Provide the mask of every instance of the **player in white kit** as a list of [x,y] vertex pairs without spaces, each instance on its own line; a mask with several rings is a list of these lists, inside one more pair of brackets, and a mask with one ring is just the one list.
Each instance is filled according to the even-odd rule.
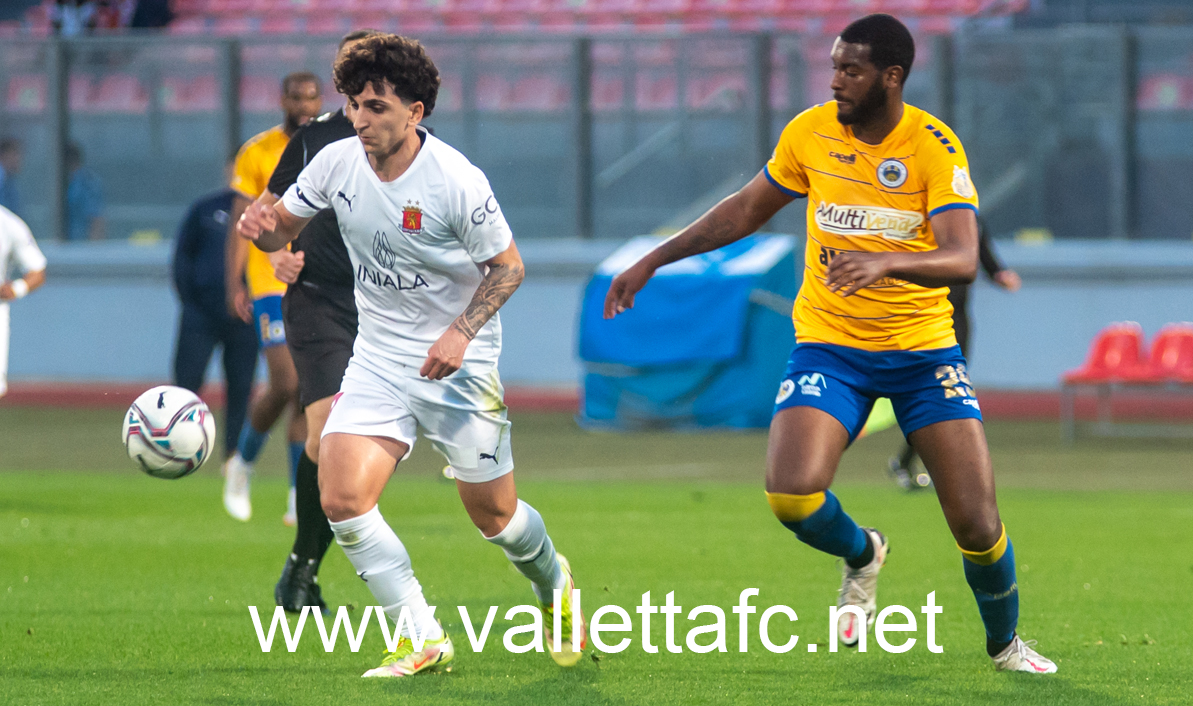
[[23,297],[43,284],[45,280],[46,259],[38,247],[28,226],[17,216],[6,208],[0,206],[0,398],[7,393],[7,373],[9,334],[9,302]]
[[358,134],[321,149],[276,206],[253,203],[239,222],[239,232],[269,253],[287,245],[319,210],[333,208],[354,269],[359,328],[353,354],[323,432],[319,462],[320,499],[339,544],[389,616],[396,621],[405,607],[413,619],[396,651],[363,676],[406,676],[447,665],[455,653],[450,639],[431,615],[404,546],[381,516],[376,503],[397,463],[410,455],[417,424],[454,469],[458,492],[470,517],[486,539],[501,547],[514,566],[530,580],[543,612],[545,647],[558,664],[571,667],[578,661],[587,638],[583,615],[571,606],[572,575],[566,560],[556,553],[540,514],[516,496],[509,426],[496,366],[502,343],[498,310],[521,283],[525,268],[485,175],[461,154],[418,125],[433,109],[439,85],[438,72],[419,42],[387,33],[363,40],[335,61],[336,88],[349,98],[346,113]]

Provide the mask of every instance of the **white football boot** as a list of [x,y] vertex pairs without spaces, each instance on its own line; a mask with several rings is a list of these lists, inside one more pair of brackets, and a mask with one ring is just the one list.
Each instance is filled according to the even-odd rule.
[[879,531],[869,528],[862,528],[867,534],[874,547],[874,556],[870,563],[859,569],[854,569],[846,563],[843,564],[843,578],[838,597],[838,608],[849,605],[860,607],[867,617],[864,625],[851,613],[844,613],[838,618],[837,631],[840,642],[849,648],[857,645],[861,636],[875,622],[877,576],[885,561],[888,551],[888,541]]
[[224,465],[223,472],[225,479],[223,494],[223,503],[226,510],[231,517],[240,521],[246,522],[251,519],[252,511],[250,495],[250,482],[254,467],[244,461],[238,453],[232,456]]
[[287,509],[282,518],[284,526],[292,527],[297,524],[296,497],[296,488],[290,486],[287,498]]
[[1036,652],[1032,647],[1036,644],[1035,640],[1024,641],[1016,634],[1011,643],[1001,652],[992,658],[997,671],[1012,671],[1045,674],[1057,672],[1057,667],[1055,663]]
[[454,645],[445,631],[440,639],[434,640],[425,640],[422,651],[415,651],[413,642],[405,636],[400,637],[396,650],[392,653],[387,651],[381,665],[364,673],[362,677],[369,678],[406,677],[425,672],[442,670],[448,672],[452,670],[451,663],[454,658]]

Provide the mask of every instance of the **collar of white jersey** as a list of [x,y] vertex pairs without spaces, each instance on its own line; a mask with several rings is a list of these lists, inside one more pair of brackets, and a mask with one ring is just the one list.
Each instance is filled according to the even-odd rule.
[[401,184],[427,159],[426,154],[431,142],[437,139],[424,127],[420,125],[415,127],[421,143],[419,151],[412,162],[402,174],[392,181],[382,181],[368,161],[368,155],[359,139],[357,140],[358,156],[365,160],[365,169],[375,184],[385,187]]

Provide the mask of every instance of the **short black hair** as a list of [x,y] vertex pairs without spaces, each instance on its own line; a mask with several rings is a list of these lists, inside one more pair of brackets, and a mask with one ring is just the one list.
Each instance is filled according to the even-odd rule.
[[318,93],[322,93],[322,83],[319,77],[315,74],[309,71],[300,71],[288,74],[283,79],[281,85],[283,96],[287,94],[292,87],[297,84],[308,83],[315,83]]
[[905,25],[896,18],[888,14],[871,14],[853,22],[844,29],[839,36],[844,43],[869,45],[870,49],[870,61],[881,71],[893,66],[900,66],[903,70],[903,83],[910,74],[915,55],[915,45],[911,34]]
[[406,103],[423,102],[425,116],[430,116],[434,108],[440,83],[439,71],[427,55],[423,46],[416,40],[393,34],[379,34],[362,39],[335,61],[334,74],[336,89],[346,96],[359,95],[368,84],[381,93],[387,83],[396,95]]
[[362,29],[358,30],[354,30],[344,35],[340,40],[337,46],[337,51],[341,50],[346,44],[370,37],[383,34],[381,31],[373,29]]

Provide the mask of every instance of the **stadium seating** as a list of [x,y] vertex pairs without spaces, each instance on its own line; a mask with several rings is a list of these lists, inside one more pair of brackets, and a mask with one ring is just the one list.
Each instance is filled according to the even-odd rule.
[[1164,383],[1193,383],[1193,323],[1173,323],[1163,327],[1152,342],[1150,354],[1146,362],[1138,367],[1132,380],[1136,382],[1159,384]]
[[[1109,325],[1095,336],[1086,360],[1081,368],[1069,371],[1062,376],[1060,420],[1063,438],[1073,440],[1076,434],[1076,398],[1079,392],[1092,390],[1097,396],[1097,422],[1092,429],[1100,435],[1116,435],[1124,432],[1116,427],[1112,415],[1114,395],[1118,392],[1173,393],[1186,395],[1193,392],[1193,323],[1171,323],[1161,329],[1152,341],[1149,354],[1144,342],[1142,328],[1135,322],[1122,322]],[[1152,431],[1161,434],[1172,432],[1171,428],[1161,425]]]
[[[904,18],[920,33],[952,32],[957,19],[972,16],[1008,15],[1024,10],[1030,0],[176,0],[174,7],[177,17],[171,30],[179,34],[198,34],[201,28],[222,35],[298,32],[311,34],[334,33],[346,26],[379,26],[407,31],[491,32],[645,30],[756,30],[813,32],[832,35],[858,16],[872,12],[891,12]],[[27,19],[26,26],[37,24],[36,18]]]
[[1134,322],[1118,322],[1108,326],[1098,333],[1091,345],[1086,361],[1082,367],[1065,373],[1062,380],[1066,384],[1096,384],[1135,379],[1141,365],[1145,358],[1144,347],[1144,337],[1141,325]]

